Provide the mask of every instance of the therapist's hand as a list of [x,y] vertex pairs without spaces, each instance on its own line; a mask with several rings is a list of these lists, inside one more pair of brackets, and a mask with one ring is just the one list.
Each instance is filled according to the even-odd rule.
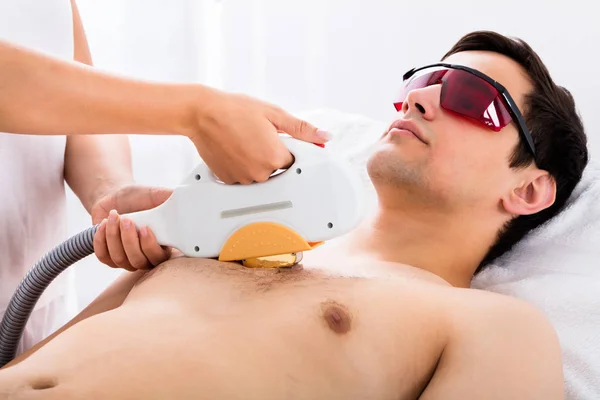
[[196,123],[187,135],[195,145],[201,157],[215,175],[225,183],[237,183],[246,184],[266,181],[276,170],[288,168],[293,163],[293,157],[279,138],[279,133],[285,133],[298,139],[309,142],[323,144],[329,140],[329,134],[294,116],[278,107],[248,96],[221,92],[215,90],[205,105],[199,108],[195,115]]
[[172,193],[172,189],[131,185],[114,190],[103,197],[91,209],[92,222],[100,225],[94,237],[94,250],[97,257],[102,263],[114,268],[121,268],[131,271],[143,269],[149,269],[167,260],[171,254],[171,249],[159,245],[152,231],[147,227],[136,227],[132,221],[119,215],[153,208],[165,202]]

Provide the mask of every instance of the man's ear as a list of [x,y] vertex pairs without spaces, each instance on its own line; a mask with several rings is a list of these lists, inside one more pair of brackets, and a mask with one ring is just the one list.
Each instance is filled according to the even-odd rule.
[[546,171],[540,170],[536,170],[528,174],[525,180],[522,181],[520,186],[514,188],[507,196],[502,199],[503,205],[506,211],[514,215],[527,215],[534,214],[547,208],[554,203],[556,195],[556,183],[553,177]]

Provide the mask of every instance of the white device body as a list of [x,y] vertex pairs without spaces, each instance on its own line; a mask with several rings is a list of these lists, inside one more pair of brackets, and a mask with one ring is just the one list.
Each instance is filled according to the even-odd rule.
[[199,164],[173,192],[167,201],[156,208],[126,215],[138,226],[148,226],[154,233],[160,245],[174,247],[188,257],[217,258],[229,236],[244,226],[256,222],[273,222],[286,226],[299,234],[308,242],[319,242],[328,240],[346,233],[356,227],[362,219],[365,211],[363,187],[358,176],[347,160],[337,157],[325,148],[290,137],[281,137],[284,143],[295,158],[293,166],[263,182],[246,185],[234,184],[225,184],[219,181],[205,163]]

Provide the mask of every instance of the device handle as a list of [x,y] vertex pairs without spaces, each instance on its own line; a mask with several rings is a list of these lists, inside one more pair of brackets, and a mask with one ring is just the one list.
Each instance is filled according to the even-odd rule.
[[[303,163],[311,159],[322,158],[325,154],[324,148],[318,145],[290,137],[281,136],[281,140],[288,149],[294,158],[294,161],[290,168],[299,163]],[[201,182],[222,183],[215,175],[204,161],[201,161],[183,181],[182,184],[187,185]]]
[[220,182],[205,162],[201,161],[188,175],[182,182],[181,185],[186,185],[195,184],[199,182],[206,181],[214,183]]
[[298,162],[304,162],[309,159],[320,158],[324,157],[327,151],[320,145],[315,144],[291,137],[281,137],[281,139],[284,144],[288,149],[295,159],[293,165]]

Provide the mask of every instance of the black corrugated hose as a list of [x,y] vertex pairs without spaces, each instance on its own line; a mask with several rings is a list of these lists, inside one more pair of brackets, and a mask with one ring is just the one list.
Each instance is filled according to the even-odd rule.
[[66,240],[45,254],[27,274],[21,282],[13,295],[0,325],[0,368],[15,358],[18,346],[30,315],[43,292],[57,276],[73,264],[94,253],[93,238],[99,225],[96,225]]

